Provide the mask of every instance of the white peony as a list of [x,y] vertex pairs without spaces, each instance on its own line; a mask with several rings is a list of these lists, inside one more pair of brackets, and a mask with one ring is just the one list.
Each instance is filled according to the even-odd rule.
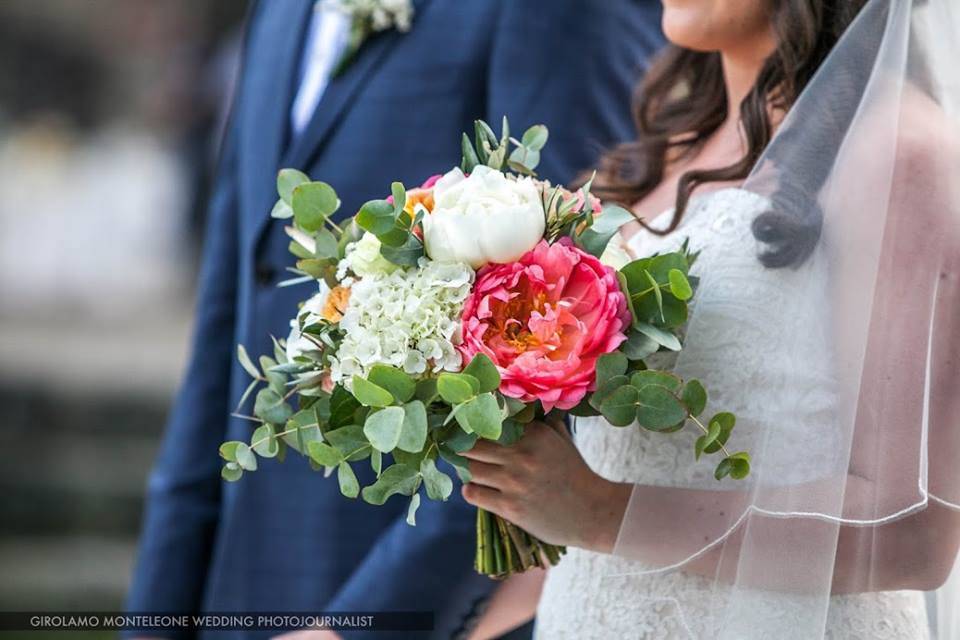
[[527,177],[513,179],[494,169],[478,165],[467,178],[458,167],[447,173],[436,183],[433,194],[435,203],[432,213],[423,217],[424,244],[427,255],[434,260],[444,262],[464,262],[476,269],[488,263],[507,263],[517,260],[541,240],[545,229],[545,217],[540,193],[532,179]]
[[331,290],[324,280],[320,280],[318,292],[304,303],[296,317],[290,322],[291,330],[287,338],[285,347],[287,359],[292,362],[295,357],[302,355],[307,351],[315,350],[317,346],[300,332],[299,318],[305,315],[304,325],[315,323],[321,319],[323,309]]
[[470,294],[474,273],[467,265],[460,263],[439,263],[422,258],[418,268],[375,274],[363,278],[352,285],[350,298],[339,326],[345,335],[331,361],[331,379],[348,386],[354,374],[363,376],[375,364],[385,364],[401,368],[412,375],[443,371],[460,371],[461,357],[455,346],[461,342],[460,317],[464,301]]

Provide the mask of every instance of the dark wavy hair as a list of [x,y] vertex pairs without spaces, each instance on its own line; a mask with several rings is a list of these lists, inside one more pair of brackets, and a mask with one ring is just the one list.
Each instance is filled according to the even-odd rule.
[[[634,107],[634,118],[638,134],[637,140],[616,147],[603,157],[593,189],[597,196],[629,207],[646,196],[663,180],[668,157],[684,158],[696,152],[727,118],[726,90],[719,52],[700,52],[669,44],[653,64],[638,89]],[[744,156],[727,166],[685,172],[679,180],[673,217],[666,229],[656,230],[640,222],[655,234],[665,235],[678,227],[694,189],[704,183],[745,179],[773,136],[770,109],[786,110],[790,108],[867,0],[767,0],[777,48],[765,61],[750,92],[740,104],[740,121],[747,145]],[[819,236],[819,217],[816,223],[800,222],[783,209],[816,205],[802,201],[796,189],[785,188],[774,194],[772,211],[757,217],[753,229],[755,236],[771,248],[759,257],[768,268],[797,265],[809,255]],[[856,99],[844,102],[846,114],[840,113],[834,127],[822,131],[824,147],[831,143],[831,136],[853,117]],[[824,169],[821,182],[829,169]]]

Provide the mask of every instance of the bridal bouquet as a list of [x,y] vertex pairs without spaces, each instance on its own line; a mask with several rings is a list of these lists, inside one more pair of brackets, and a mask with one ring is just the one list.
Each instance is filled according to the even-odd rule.
[[[482,438],[508,445],[518,440],[530,421],[600,414],[613,425],[669,433],[690,423],[703,432],[695,444],[695,456],[723,452],[715,476],[741,478],[750,471],[747,452],[730,453],[724,448],[736,420],[728,412],[701,419],[708,397],[701,383],[647,368],[644,359],[661,350],[680,350],[679,328],[685,323],[696,280],[687,272],[697,255],[687,250],[629,261],[615,270],[607,243],[632,214],[618,207],[602,208],[587,184],[575,193],[535,178],[534,170],[549,134],[544,126],[532,126],[517,141],[505,121],[499,137],[484,122],[477,122],[474,141],[463,135],[463,164],[408,191],[396,181],[388,198],[368,202],[345,224],[331,220],[341,203],[332,187],[289,168],[279,172],[273,217],[289,219],[290,250],[297,258],[294,278],[282,284],[314,283],[315,293],[302,304],[286,340],[274,340],[274,354],[254,362],[242,346],[237,347],[241,364],[253,378],[239,405],[257,390],[250,419],[258,423],[248,442],[230,441],[220,446],[225,480],[234,481],[257,468],[259,458],[283,458],[289,448],[308,458],[314,469],[337,475],[342,495],[379,506],[395,494],[409,497],[407,521],[413,526],[421,497],[446,501],[455,486],[437,460],[446,461],[465,483],[471,480],[466,459],[460,455]],[[495,577],[557,561],[565,549],[542,542],[499,516],[478,510],[476,570]],[[371,464],[377,480],[361,489],[352,465]]]

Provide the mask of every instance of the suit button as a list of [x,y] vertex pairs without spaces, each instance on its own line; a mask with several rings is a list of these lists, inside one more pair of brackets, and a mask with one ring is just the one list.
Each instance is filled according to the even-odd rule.
[[255,278],[258,285],[265,287],[272,284],[276,274],[275,269],[267,264],[258,264],[255,269]]

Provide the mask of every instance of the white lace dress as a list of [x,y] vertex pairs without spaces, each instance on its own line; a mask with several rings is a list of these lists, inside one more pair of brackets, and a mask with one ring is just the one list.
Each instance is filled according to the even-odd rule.
[[[571,547],[558,566],[550,569],[538,609],[535,636],[538,640],[573,638],[668,640],[712,638],[712,632],[704,625],[723,590],[712,580],[679,571],[638,574],[637,562]],[[774,323],[763,322],[764,310],[758,307],[757,322],[745,327],[741,317],[725,322],[723,306],[706,302],[699,308],[695,300],[693,313],[703,345],[686,343],[683,374],[695,374],[709,390],[713,402],[738,414],[737,435],[760,426],[749,416],[777,412],[779,421],[796,420],[808,425],[817,421],[817,413],[830,405],[828,372],[811,367],[803,377],[783,366],[799,353],[808,361],[828,361],[819,357],[826,341],[814,331],[796,337],[786,353],[772,357],[763,340],[784,352],[784,341]],[[736,297],[791,313],[816,314],[796,291],[795,272],[789,269],[772,270],[768,277],[757,278],[757,245],[748,224],[767,203],[762,197],[740,189],[723,189],[693,199],[678,231],[665,237],[642,232],[632,237],[626,248],[636,257],[674,250],[688,237],[693,249],[702,251],[693,273],[709,274],[711,287],[734,287],[745,293]],[[673,434],[650,433],[637,428],[615,428],[598,418],[577,420],[576,442],[588,464],[599,474],[611,480],[657,485],[701,486],[712,471],[711,463],[695,464],[692,453],[696,433],[690,429]],[[899,591],[831,597],[824,636],[831,640],[926,640],[930,637],[923,594],[915,591]],[[749,632],[726,631],[723,637],[791,639],[792,619],[809,614],[801,608],[758,591],[751,607]],[[797,428],[797,447],[825,460],[838,448],[823,434]],[[802,467],[788,482],[804,479]]]

